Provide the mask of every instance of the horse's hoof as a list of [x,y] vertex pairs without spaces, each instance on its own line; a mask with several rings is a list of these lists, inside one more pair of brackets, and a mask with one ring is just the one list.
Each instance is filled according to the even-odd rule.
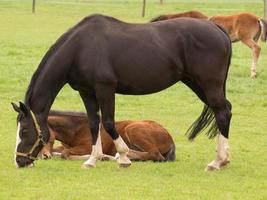
[[96,166],[95,165],[87,164],[83,164],[81,167],[82,169],[95,168]]
[[205,169],[205,171],[216,171],[221,169],[221,167],[224,167],[228,165],[229,162],[230,164],[230,161],[228,160],[226,160],[222,162],[215,161],[211,161],[213,162],[209,163]]
[[127,168],[132,164],[130,163],[120,163],[119,166],[119,168]]

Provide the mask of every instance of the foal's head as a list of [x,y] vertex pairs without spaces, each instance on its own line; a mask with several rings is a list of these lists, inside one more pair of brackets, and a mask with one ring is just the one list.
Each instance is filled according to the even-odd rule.
[[37,119],[34,113],[27,107],[22,103],[20,101],[20,106],[15,105],[17,104],[12,103],[12,105],[15,111],[18,112],[17,123],[18,127],[17,128],[17,134],[15,154],[15,164],[19,167],[33,166],[33,161],[37,159],[38,154],[41,150],[45,143],[48,141],[49,137],[49,133],[47,128],[44,124],[40,124]]

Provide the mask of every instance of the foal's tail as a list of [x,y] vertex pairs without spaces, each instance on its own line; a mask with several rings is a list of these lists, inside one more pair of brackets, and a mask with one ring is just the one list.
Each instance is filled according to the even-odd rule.
[[164,155],[165,161],[174,161],[176,159],[176,155],[175,150],[176,149],[175,144],[173,144],[168,152]]
[[266,42],[267,38],[267,24],[266,20],[263,19],[259,19],[260,24],[261,28],[261,41]]

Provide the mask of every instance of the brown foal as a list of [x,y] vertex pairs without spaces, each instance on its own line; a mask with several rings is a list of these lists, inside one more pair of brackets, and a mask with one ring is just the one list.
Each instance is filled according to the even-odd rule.
[[[65,159],[87,159],[92,150],[92,139],[87,116],[85,113],[54,111],[53,111],[49,114],[48,121],[48,125],[50,132],[50,140],[49,142],[42,151],[42,157],[50,158],[52,154],[60,156]],[[130,150],[128,154],[128,157],[133,160],[138,160],[169,161],[175,160],[175,145],[171,136],[163,127],[154,121],[146,120],[140,121],[120,121],[116,122],[116,128],[118,132],[128,146]],[[115,159],[114,157],[117,151],[111,137],[110,137],[101,124],[101,140],[103,148],[103,154],[102,159]],[[55,148],[53,146],[55,140],[59,140],[62,145]]]

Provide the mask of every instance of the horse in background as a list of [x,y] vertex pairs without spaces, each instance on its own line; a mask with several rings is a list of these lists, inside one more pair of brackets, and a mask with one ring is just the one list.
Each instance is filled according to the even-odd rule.
[[153,22],[170,19],[184,17],[188,17],[209,20],[224,28],[228,34],[232,42],[240,41],[252,49],[252,64],[250,72],[252,77],[256,77],[256,68],[261,49],[257,42],[260,36],[262,42],[266,42],[267,34],[267,24],[266,20],[262,19],[251,13],[245,12],[240,13],[231,15],[216,15],[209,18],[203,14],[197,11],[190,11],[174,14],[162,15],[151,20]]
[[232,15],[218,15],[210,17],[209,20],[223,27],[227,32],[230,37],[232,42],[235,42],[240,41],[249,47],[252,51],[252,60],[251,73],[251,77],[256,77],[256,68],[261,49],[261,48],[257,43],[260,36],[262,42],[266,42],[267,34],[267,22],[263,19],[262,19],[251,13],[245,12],[241,13],[240,13]]
[[[50,111],[48,118],[48,125],[50,132],[50,139],[48,143],[41,152],[41,156],[44,158],[51,158],[52,154],[61,156],[61,158],[68,159],[88,159],[92,150],[92,138],[88,121],[89,120],[86,113],[63,111]],[[115,123],[116,129],[129,148],[128,157],[132,160],[138,160],[145,161],[149,160],[156,161],[175,161],[175,145],[173,139],[166,129],[157,123],[151,120],[133,121],[129,120],[127,121],[119,121]],[[111,137],[110,137],[101,124],[100,135],[103,148],[101,159],[115,160],[114,156],[117,152]],[[60,141],[62,146],[53,147],[55,140]]]
[[188,12],[184,12],[173,14],[164,14],[156,17],[151,20],[150,22],[154,22],[159,21],[171,19],[183,17],[187,17],[201,19],[205,20],[206,19],[207,21],[208,17],[209,16],[207,16],[202,13],[198,11],[186,11]]

